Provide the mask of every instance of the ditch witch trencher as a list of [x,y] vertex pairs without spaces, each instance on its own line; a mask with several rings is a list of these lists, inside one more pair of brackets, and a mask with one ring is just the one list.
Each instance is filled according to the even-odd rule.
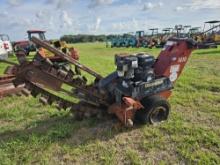
[[[33,60],[29,61],[25,58],[25,54],[21,52],[17,53],[19,64],[11,67],[11,74],[15,75],[13,82],[15,86],[24,86],[23,93],[30,94],[36,97],[38,96],[41,102],[45,104],[54,104],[60,109],[71,109],[74,113],[75,117],[79,119],[100,115],[106,112],[113,114],[126,126],[132,126],[136,122],[154,124],[166,120],[169,114],[170,106],[167,100],[171,95],[174,84],[180,75],[191,53],[195,49],[196,45],[191,39],[181,39],[173,38],[168,40],[157,59],[150,55],[143,53],[131,54],[119,54],[115,55],[115,63],[117,70],[105,77],[102,76],[86,66],[71,58],[66,54],[55,48],[49,44],[33,36],[32,41],[39,47],[43,48],[51,52],[56,56],[60,57],[74,65],[79,69],[91,75],[95,78],[92,84],[88,84],[86,78],[73,70],[55,66],[50,60],[42,55],[42,51],[38,50]],[[68,100],[58,94],[65,93],[70,96]],[[71,101],[71,97],[80,99],[78,103]]]

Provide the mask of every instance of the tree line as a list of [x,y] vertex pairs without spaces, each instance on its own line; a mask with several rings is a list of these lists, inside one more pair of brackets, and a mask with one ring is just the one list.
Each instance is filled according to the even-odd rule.
[[64,35],[59,39],[68,43],[76,43],[91,42],[103,42],[108,41],[114,38],[120,36],[124,36],[122,35],[113,35],[115,34],[107,35],[92,35],[82,34],[79,34],[75,35]]

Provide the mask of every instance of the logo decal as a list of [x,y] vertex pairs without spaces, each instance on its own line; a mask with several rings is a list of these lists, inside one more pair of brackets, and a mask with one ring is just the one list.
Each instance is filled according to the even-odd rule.
[[180,65],[179,64],[177,65],[172,65],[170,68],[170,73],[171,73],[169,77],[170,81],[173,82],[178,78],[178,73],[180,69]]

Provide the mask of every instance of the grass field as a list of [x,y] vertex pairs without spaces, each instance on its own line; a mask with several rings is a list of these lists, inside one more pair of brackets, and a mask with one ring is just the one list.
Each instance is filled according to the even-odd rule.
[[[161,124],[153,126],[152,125],[136,126],[132,129],[115,127],[115,121],[111,120],[98,120],[93,118],[79,122],[73,120],[69,112],[62,111],[58,111],[53,107],[43,106],[35,99],[31,97],[19,97],[15,96],[2,99],[0,103],[0,164],[220,164],[220,46],[218,49],[198,50],[193,53],[182,75],[175,86],[172,97],[170,101],[172,108],[170,115],[169,120]],[[121,52],[133,52],[144,51],[157,55],[161,50],[155,49],[113,48],[105,48],[105,44],[93,44],[89,43],[75,45],[80,52],[80,61],[85,64],[104,75],[106,75],[114,70],[114,54]],[[1,63],[0,67],[1,73],[6,66]]]

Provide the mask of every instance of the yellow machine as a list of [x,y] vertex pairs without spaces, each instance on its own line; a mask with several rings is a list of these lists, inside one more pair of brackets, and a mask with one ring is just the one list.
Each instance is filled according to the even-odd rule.
[[[50,41],[50,44],[54,46],[56,48],[62,51],[63,53],[68,54],[70,49],[72,48],[70,46],[69,48],[65,41],[55,40],[57,41]],[[51,57],[55,55],[49,51],[45,49],[43,49],[46,58],[47,57]]]
[[[215,20],[213,21],[208,21],[204,23],[204,27],[202,35],[203,42],[212,43],[220,44],[220,21]],[[206,28],[207,24],[209,24],[209,28],[207,31]]]

